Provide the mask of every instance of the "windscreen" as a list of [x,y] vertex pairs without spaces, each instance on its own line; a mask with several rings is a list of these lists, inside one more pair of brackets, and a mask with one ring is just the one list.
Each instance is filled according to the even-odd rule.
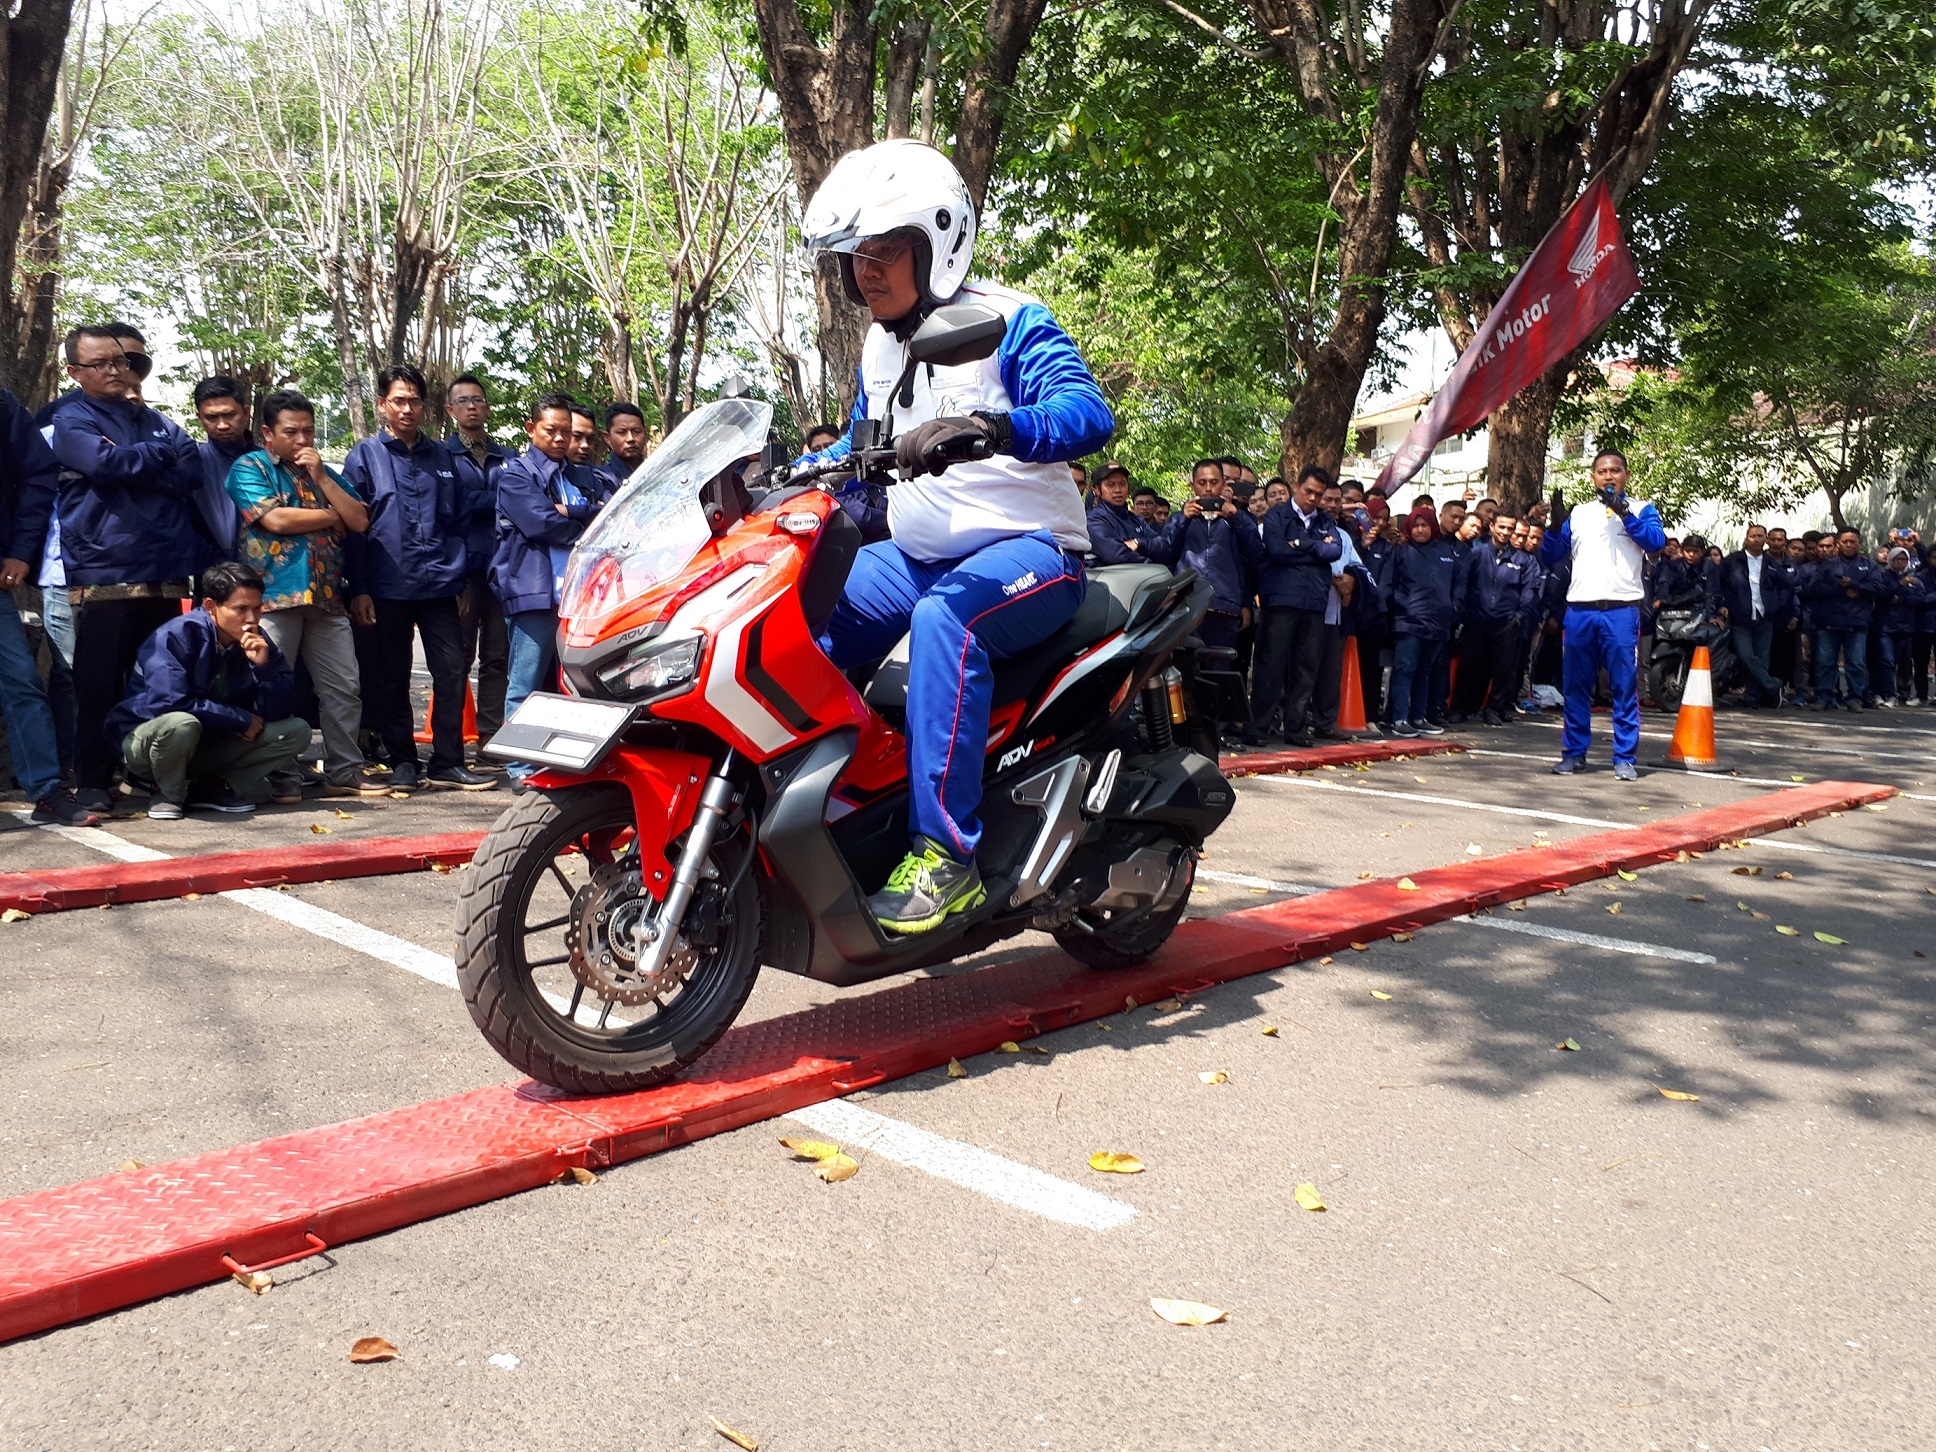
[[695,411],[645,460],[585,531],[571,553],[561,594],[560,614],[573,623],[574,634],[584,633],[621,606],[680,573],[711,537],[698,498],[700,487],[738,460],[758,454],[765,446],[771,419],[771,405],[754,399],[730,397]]

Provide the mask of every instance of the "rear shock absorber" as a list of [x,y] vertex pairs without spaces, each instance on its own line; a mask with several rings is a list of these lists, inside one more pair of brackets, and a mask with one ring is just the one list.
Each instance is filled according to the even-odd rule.
[[1167,670],[1147,681],[1140,694],[1141,713],[1148,745],[1152,751],[1166,751],[1173,747],[1171,695],[1166,679],[1172,672]]

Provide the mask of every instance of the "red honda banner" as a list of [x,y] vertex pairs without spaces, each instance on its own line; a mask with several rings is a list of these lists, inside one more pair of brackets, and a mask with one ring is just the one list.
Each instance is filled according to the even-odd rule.
[[1442,439],[1467,432],[1570,352],[1639,290],[1639,281],[1603,176],[1595,179],[1543,239],[1484,322],[1448,378],[1378,478],[1388,489],[1413,477]]

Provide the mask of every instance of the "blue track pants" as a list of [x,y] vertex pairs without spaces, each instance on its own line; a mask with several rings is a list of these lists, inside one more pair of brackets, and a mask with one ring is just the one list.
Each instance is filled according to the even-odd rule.
[[1043,641],[1073,617],[1087,586],[1081,567],[1045,531],[997,542],[961,559],[932,563],[911,558],[889,541],[862,548],[827,629],[827,652],[840,668],[884,659],[903,634],[910,634],[910,669],[906,728],[911,828],[962,860],[972,858],[981,834],[979,809],[993,688],[991,660],[1013,655]]
[[1639,606],[1614,609],[1600,610],[1567,609],[1563,635],[1564,727],[1561,753],[1567,757],[1584,757],[1590,744],[1590,715],[1592,696],[1598,670],[1606,669],[1612,693],[1613,761],[1636,762],[1640,729],[1638,679]]

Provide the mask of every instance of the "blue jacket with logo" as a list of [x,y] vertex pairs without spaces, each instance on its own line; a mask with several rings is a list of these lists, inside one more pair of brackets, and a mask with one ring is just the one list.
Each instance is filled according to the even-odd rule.
[[1241,510],[1228,519],[1206,513],[1195,518],[1186,518],[1180,508],[1172,514],[1172,520],[1185,519],[1179,535],[1178,567],[1191,569],[1211,583],[1213,591],[1212,609],[1227,614],[1236,614],[1249,607],[1255,592],[1256,575],[1263,558],[1263,544],[1256,520]]
[[1880,623],[1884,632],[1893,635],[1909,635],[1915,632],[1928,600],[1926,577],[1913,566],[1902,575],[1884,567],[1891,580],[1893,594],[1882,605]]
[[497,482],[502,470],[517,457],[514,451],[493,440],[487,444],[485,462],[480,466],[459,437],[454,433],[445,440],[456,469],[465,518],[466,563],[468,571],[487,571],[496,547]]
[[1462,555],[1453,548],[1453,542],[1441,538],[1420,546],[1408,541],[1395,549],[1385,562],[1385,573],[1378,583],[1389,605],[1393,633],[1435,640],[1449,639],[1467,592],[1470,554]]
[[171,712],[188,712],[208,731],[236,735],[248,728],[251,713],[270,723],[294,714],[294,673],[272,641],[267,664],[258,668],[249,662],[240,645],[222,646],[212,617],[200,609],[169,620],[141,645],[127,696],[108,713],[105,730],[108,739],[118,745],[137,725]]
[[[1868,630],[1879,602],[1888,600],[1895,592],[1895,582],[1888,571],[1865,553],[1844,560],[1837,552],[1817,560],[1804,577],[1799,589],[1810,605],[1813,629]],[[1846,588],[1840,581],[1846,577],[1851,583]]]
[[[1159,530],[1129,508],[1099,500],[1087,513],[1087,524],[1094,562],[1100,566],[1142,563],[1154,563],[1174,567],[1180,546],[1182,515],[1176,512],[1163,529]],[[1132,540],[1137,546],[1133,550],[1127,547]]]
[[567,503],[569,513],[560,514],[556,507],[562,498],[561,479],[569,480],[588,501],[599,498],[589,469],[553,460],[533,446],[507,465],[498,478],[497,544],[490,568],[490,585],[508,614],[554,609],[557,603],[552,548],[574,544],[598,510],[598,503]]
[[0,388],[0,558],[19,559],[28,565],[30,583],[38,570],[53,509],[60,466],[28,413],[11,392]]
[[1299,514],[1294,504],[1287,502],[1268,509],[1259,527],[1264,555],[1258,590],[1263,605],[1324,611],[1331,591],[1331,564],[1341,558],[1344,546],[1336,523],[1320,508],[1307,523]]
[[423,600],[456,597],[464,587],[467,567],[466,536],[469,516],[455,461],[445,443],[420,436],[412,449],[385,431],[352,447],[343,466],[343,479],[369,505],[369,529],[345,538],[345,572],[350,596],[367,595],[378,599]]
[[205,561],[210,547],[198,523],[197,503],[204,480],[198,447],[179,426],[148,407],[121,399],[94,399],[79,395],[61,400],[53,415],[53,452],[65,469],[59,492],[62,558],[69,587],[163,581],[193,576]]
[[1538,612],[1539,571],[1527,551],[1498,547],[1489,539],[1475,540],[1467,554],[1468,585],[1465,604],[1468,617],[1496,628],[1513,624],[1524,625]]

